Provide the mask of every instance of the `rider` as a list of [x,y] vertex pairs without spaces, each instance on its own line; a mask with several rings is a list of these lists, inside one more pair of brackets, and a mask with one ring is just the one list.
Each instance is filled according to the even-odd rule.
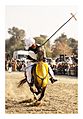
[[[37,63],[37,60],[38,56],[37,56],[41,49],[42,50],[43,50],[44,54],[43,60],[45,61],[45,50],[43,49],[37,44],[36,44],[34,39],[32,38],[28,38],[30,39],[25,39],[25,47],[28,51],[29,55],[28,54],[28,58],[30,61],[28,67],[26,68],[26,72],[25,76],[27,76],[28,74],[27,80],[30,85],[33,86],[34,82],[33,80],[34,80],[32,77],[31,72],[33,66],[35,66],[33,65]],[[51,77],[50,79],[51,83],[55,83],[53,82],[57,81],[57,78],[56,80],[53,72],[50,66],[51,65],[48,65],[49,69],[49,73]]]

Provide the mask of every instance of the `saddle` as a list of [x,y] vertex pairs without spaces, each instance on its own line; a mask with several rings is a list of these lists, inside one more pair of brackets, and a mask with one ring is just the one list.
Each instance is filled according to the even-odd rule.
[[48,68],[48,64],[42,61],[41,61],[36,64],[34,66],[32,70],[32,74],[36,83],[41,87],[46,87],[48,83],[49,77]]

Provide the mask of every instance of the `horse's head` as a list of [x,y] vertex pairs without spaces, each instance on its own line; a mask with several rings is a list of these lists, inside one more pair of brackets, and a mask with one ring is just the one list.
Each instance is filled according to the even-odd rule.
[[45,59],[44,56],[44,51],[43,50],[39,50],[37,56],[37,60],[39,61],[43,61]]

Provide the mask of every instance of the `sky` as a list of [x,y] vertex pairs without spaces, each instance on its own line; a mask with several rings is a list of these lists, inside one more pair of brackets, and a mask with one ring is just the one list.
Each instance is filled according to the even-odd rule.
[[[77,6],[67,6],[69,5],[63,6],[55,6],[57,5],[53,6],[54,5],[50,6],[44,6],[46,5],[39,6],[41,5],[35,6],[20,6],[16,5],[18,6],[10,5],[12,6],[6,6],[5,13],[5,19],[6,17],[5,21],[6,25],[5,23],[6,31],[5,30],[6,34],[6,38],[10,37],[10,36],[7,31],[8,31],[8,28],[12,28],[14,26],[19,28],[20,29],[24,29],[26,33],[26,38],[31,37],[39,36],[40,34],[45,35],[49,36],[48,37],[48,38],[63,24],[71,17],[71,14],[69,13],[73,13],[73,14],[77,13],[76,16],[78,11],[78,10]],[[77,41],[78,39],[78,22],[73,19],[71,20],[58,32],[54,36],[53,38],[52,36],[51,42],[55,41],[53,40],[55,39],[61,35],[61,33],[62,33],[66,34],[69,38],[71,37],[76,39]]]

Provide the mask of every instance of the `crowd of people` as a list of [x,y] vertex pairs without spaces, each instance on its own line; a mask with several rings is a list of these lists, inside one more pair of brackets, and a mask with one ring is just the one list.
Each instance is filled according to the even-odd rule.
[[11,58],[13,59],[9,59],[5,61],[5,70],[10,72],[15,71],[24,71],[26,66],[26,65],[25,61],[21,61]]

